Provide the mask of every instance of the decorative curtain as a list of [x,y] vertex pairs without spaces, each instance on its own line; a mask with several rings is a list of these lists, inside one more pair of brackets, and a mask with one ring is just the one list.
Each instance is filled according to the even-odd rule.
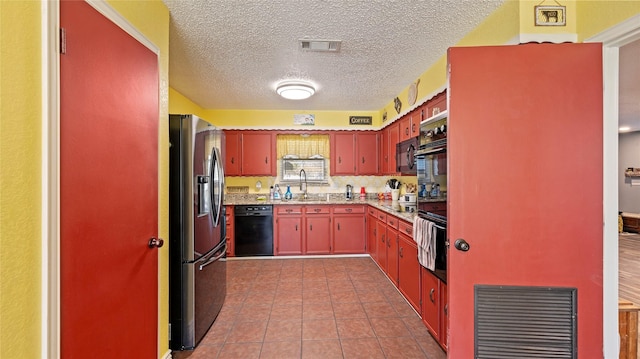
[[280,159],[287,155],[295,155],[302,159],[310,158],[311,156],[320,155],[327,159],[330,157],[330,150],[329,135],[304,135],[292,134],[290,135],[277,135],[277,158]]

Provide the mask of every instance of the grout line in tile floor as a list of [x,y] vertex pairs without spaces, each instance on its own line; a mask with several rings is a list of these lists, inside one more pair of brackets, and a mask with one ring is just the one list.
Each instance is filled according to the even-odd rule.
[[174,353],[174,358],[182,359],[217,358],[324,358],[414,358],[445,359],[446,355],[431,336],[419,317],[370,257],[312,258],[300,259],[256,259],[227,261],[227,294],[224,306],[212,327],[194,351]]

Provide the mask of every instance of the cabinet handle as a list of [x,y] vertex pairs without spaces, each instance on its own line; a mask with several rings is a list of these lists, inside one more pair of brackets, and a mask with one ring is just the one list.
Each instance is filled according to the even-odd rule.
[[265,164],[268,164],[268,157],[265,157]]
[[298,231],[298,226],[296,223],[295,228],[295,230]]
[[445,305],[443,309],[445,316],[449,317],[448,316],[448,303],[446,304]]
[[431,302],[435,304],[435,300],[433,295],[435,291],[434,287],[433,289],[432,287],[429,294],[429,298]]
[[384,243],[385,243],[385,238],[384,233],[381,237],[381,242]]
[[352,212],[352,208],[346,208],[345,211],[349,213]]
[[338,163],[341,164],[341,158],[339,155],[338,159]]
[[408,135],[409,135],[409,128],[407,128],[409,127],[405,128],[405,134]]
[[412,124],[411,127],[411,132],[414,133],[415,131],[415,124]]
[[400,247],[399,256],[401,258],[403,258],[403,247]]
[[340,229],[340,223],[337,223],[337,227],[339,231]]
[[321,211],[321,209],[320,208],[316,208],[315,207],[314,212],[316,212],[316,213]]
[[388,239],[387,242],[387,247],[390,248],[391,244],[391,240]]
[[294,210],[290,209],[287,209],[285,211],[288,213],[290,213]]
[[310,224],[310,231],[312,231],[312,224]]
[[231,164],[234,164],[235,162],[234,157],[231,157]]
[[365,159],[363,156],[362,158],[362,162],[364,165],[365,161]]
[[405,232],[408,234],[412,234],[412,229],[406,228],[405,227]]
[[374,236],[378,235],[377,234],[377,232],[375,228],[373,231]]

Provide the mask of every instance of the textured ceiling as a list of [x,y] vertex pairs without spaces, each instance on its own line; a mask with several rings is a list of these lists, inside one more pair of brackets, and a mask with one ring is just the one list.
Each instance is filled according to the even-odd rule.
[[[456,43],[505,1],[500,0],[189,0],[164,0],[171,14],[170,37],[170,86],[205,109],[320,110],[353,111],[379,110],[413,82],[437,60],[446,53],[446,49]],[[275,92],[276,83],[289,79],[302,79],[314,83],[317,93],[307,100],[294,101],[281,99]],[[299,39],[342,40],[341,51],[337,53],[305,52],[299,49]]]

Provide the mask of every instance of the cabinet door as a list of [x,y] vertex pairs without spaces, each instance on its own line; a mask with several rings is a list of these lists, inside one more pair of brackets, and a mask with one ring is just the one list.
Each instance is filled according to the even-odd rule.
[[305,217],[306,227],[306,243],[305,254],[329,254],[331,251],[331,236],[330,215],[308,215]]
[[271,176],[276,176],[274,159],[273,136],[271,133],[262,133],[250,131],[243,132],[241,141],[242,153],[242,175]]
[[225,219],[226,233],[227,247],[226,254],[228,258],[234,256],[234,221],[234,206],[228,204],[225,208]]
[[410,128],[409,130],[410,134],[409,138],[419,136],[420,132],[420,124],[424,108],[420,107],[415,110],[411,113]]
[[386,221],[377,220],[376,223],[377,242],[376,249],[376,260],[378,264],[382,269],[386,271],[387,263],[386,226]]
[[386,236],[387,246],[387,265],[386,269],[388,276],[397,287],[398,279],[398,231],[394,228],[387,226]]
[[241,133],[237,131],[225,131],[225,155],[224,153],[225,161],[224,169],[225,171],[225,175],[230,176],[237,176],[241,175],[241,158],[240,156],[241,152],[240,147],[241,137]]
[[389,154],[388,131],[388,127],[379,131],[379,144],[378,148],[379,152],[379,168],[380,174],[387,174],[386,170],[388,167]]
[[375,132],[368,132],[366,133],[360,133],[356,135],[357,151],[357,175],[378,175],[378,134]]
[[448,295],[447,284],[441,281],[440,284],[440,299],[441,309],[440,313],[441,319],[440,326],[441,324],[440,339],[439,341],[445,352],[448,348],[448,341],[449,335],[448,330],[449,326],[448,303]]
[[400,120],[400,141],[408,140],[411,136],[411,115],[413,112],[406,115],[401,119]]
[[376,251],[377,249],[376,244],[377,246],[376,235],[376,222],[377,224],[376,216],[376,212],[374,208],[369,208],[367,216],[367,240],[366,245],[367,253],[377,262],[377,255]]
[[276,248],[275,255],[300,255],[303,253],[302,248],[302,215],[285,215],[283,216],[278,216],[276,220],[275,230],[276,240]]
[[342,132],[334,134],[333,139],[333,144],[331,153],[332,175],[353,175],[356,173],[355,158],[355,135],[352,133],[344,133]]
[[345,215],[334,215],[333,220],[333,254],[358,254],[365,253],[365,214]]
[[404,232],[399,232],[398,265],[398,287],[401,292],[418,313],[420,310],[420,271],[421,267],[418,261],[418,251],[417,246],[411,237],[407,236]]
[[425,324],[432,335],[437,340],[439,340],[440,334],[440,292],[439,288],[440,280],[428,270],[421,266],[422,284],[422,319]]
[[387,163],[389,167],[385,170],[387,174],[395,174],[397,166],[396,165],[396,146],[399,142],[399,133],[400,131],[398,122],[397,122],[389,127],[388,137],[389,145],[389,154],[388,152],[389,159]]

